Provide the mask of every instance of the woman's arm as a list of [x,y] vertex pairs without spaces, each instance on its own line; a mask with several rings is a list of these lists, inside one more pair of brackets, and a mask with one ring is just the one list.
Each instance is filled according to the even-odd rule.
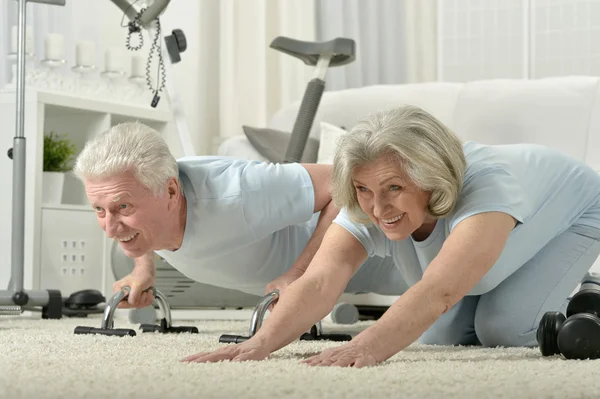
[[367,252],[359,241],[344,228],[336,224],[331,224],[324,237],[322,244],[304,275],[298,279],[287,288],[286,294],[280,298],[277,305],[252,340],[258,342],[270,352],[280,349],[296,339],[329,313],[344,290],[354,273],[367,257]]
[[204,362],[215,362],[225,360],[241,361],[246,360],[261,360],[267,357],[270,353],[279,349],[293,341],[324,317],[333,307],[354,273],[367,257],[367,252],[359,241],[346,230],[337,224],[332,224],[325,236],[323,242],[306,273],[289,286],[284,296],[280,297],[278,304],[255,335],[248,340],[239,344],[226,346],[209,353],[201,352],[183,359],[183,361]]
[[444,313],[462,299],[493,266],[501,254],[510,233],[517,223],[513,217],[504,213],[490,212],[472,216],[459,223],[448,237],[438,255],[426,269],[422,279],[399,298],[377,322],[354,338],[354,344],[360,345],[376,358],[378,362],[384,361],[409,345],[417,339]]
[[295,340],[327,314],[333,307],[354,273],[367,257],[367,252],[359,241],[345,229],[333,223],[326,233],[323,242],[306,273],[291,284],[286,291],[286,295],[280,297],[278,304],[255,335],[248,340],[239,344],[226,346],[210,353],[200,352],[182,360],[188,362],[214,362],[226,360],[242,361],[249,360],[262,360],[270,354]]

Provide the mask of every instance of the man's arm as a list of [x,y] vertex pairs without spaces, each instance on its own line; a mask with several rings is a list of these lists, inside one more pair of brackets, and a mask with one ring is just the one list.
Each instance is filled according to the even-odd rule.
[[330,188],[333,166],[328,164],[300,164],[306,169],[309,174],[313,184],[315,201],[314,202],[314,212],[321,212],[332,200]]
[[327,230],[339,212],[339,211],[334,205],[332,200],[321,212],[316,228],[304,249],[291,267],[291,269],[296,269],[305,272],[319,248],[322,242],[324,236]]
[[154,260],[154,251],[151,251],[143,255],[134,259],[135,269],[140,269],[145,271],[150,272],[154,275],[156,274],[156,268]]
[[327,230],[340,211],[333,203],[331,195],[330,188],[332,169],[332,165],[310,164],[302,164],[309,174],[313,183],[315,201],[314,212],[321,212],[316,228],[306,246],[301,254],[294,263],[291,268],[304,272],[307,268],[320,246]]

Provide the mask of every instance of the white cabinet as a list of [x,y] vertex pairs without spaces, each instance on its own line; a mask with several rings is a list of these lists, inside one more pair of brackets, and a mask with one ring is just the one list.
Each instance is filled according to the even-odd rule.
[[104,234],[98,225],[94,211],[88,207],[60,207],[44,206],[41,211],[40,264],[40,289],[58,289],[65,295],[79,290],[92,289],[103,291],[103,252]]
[[[25,213],[25,246],[24,289],[59,289],[64,296],[76,290],[88,288],[102,289],[110,286],[105,268],[108,264],[105,238],[86,199],[82,184],[68,173],[65,180],[62,205],[42,204],[43,135],[51,131],[70,136],[78,150],[82,149],[86,141],[94,135],[122,122],[136,120],[149,125],[162,133],[176,158],[183,156],[172,114],[164,109],[155,109],[148,106],[85,98],[58,92],[46,92],[28,88],[25,97],[26,176]],[[7,156],[7,151],[12,147],[16,129],[15,116],[16,95],[13,89],[0,92],[0,178],[3,184],[0,206],[0,251],[2,261],[0,265],[0,290],[8,286],[11,270],[13,161]],[[67,241],[67,247],[62,249],[63,241]],[[63,254],[68,258],[63,261]]]

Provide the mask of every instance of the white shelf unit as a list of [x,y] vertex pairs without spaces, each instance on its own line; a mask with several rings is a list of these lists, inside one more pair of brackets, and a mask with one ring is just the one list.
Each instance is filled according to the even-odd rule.
[[[111,241],[106,239],[86,198],[82,182],[67,172],[61,205],[42,204],[43,155],[43,135],[52,131],[59,134],[66,134],[80,151],[89,138],[121,122],[137,120],[154,128],[163,134],[175,157],[181,157],[182,151],[177,136],[172,114],[164,109],[80,97],[58,92],[46,92],[28,88],[25,95],[26,175],[24,289],[59,289],[64,297],[75,291],[85,289],[99,289],[105,294],[111,292],[113,278],[110,272],[109,259]],[[0,229],[0,250],[4,262],[0,266],[0,290],[8,287],[11,271],[13,161],[7,155],[7,151],[12,147],[16,129],[16,94],[14,90],[0,91],[0,177],[4,183],[4,193],[1,197],[0,220],[4,228]]]

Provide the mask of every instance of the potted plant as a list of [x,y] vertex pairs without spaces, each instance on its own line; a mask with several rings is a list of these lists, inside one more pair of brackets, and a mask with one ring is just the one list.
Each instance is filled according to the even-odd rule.
[[76,152],[76,149],[71,140],[64,135],[60,135],[53,132],[44,135],[43,173],[43,190],[42,203],[61,204],[65,176],[65,172],[71,171],[72,167],[71,163]]

